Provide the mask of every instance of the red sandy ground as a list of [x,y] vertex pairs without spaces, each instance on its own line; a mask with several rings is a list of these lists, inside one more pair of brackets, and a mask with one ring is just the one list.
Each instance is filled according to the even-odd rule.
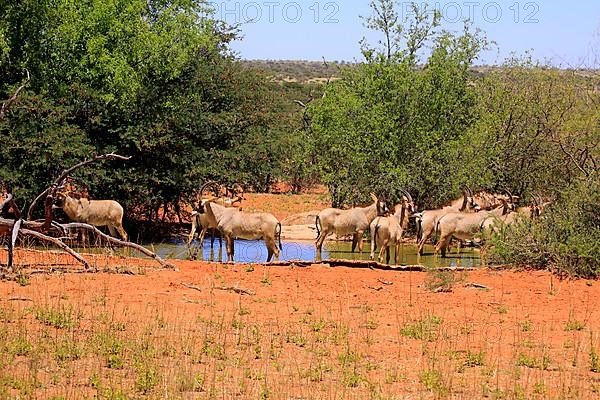
[[[253,361],[247,368],[256,369],[267,375],[273,398],[363,398],[371,395],[374,386],[385,399],[402,394],[411,398],[430,397],[425,383],[428,371],[441,371],[445,394],[460,398],[477,398],[487,395],[493,398],[512,398],[520,394],[527,398],[598,398],[600,374],[589,372],[590,345],[600,348],[599,283],[580,280],[559,280],[544,272],[485,271],[469,272],[451,293],[431,293],[422,286],[428,277],[426,273],[393,272],[316,266],[304,268],[257,266],[252,272],[242,265],[224,265],[177,261],[180,272],[149,269],[142,275],[134,276],[114,274],[58,274],[33,276],[28,287],[5,281],[0,286],[1,306],[20,309],[45,304],[69,304],[75,306],[91,324],[98,313],[107,312],[118,322],[126,326],[127,335],[137,335],[160,318],[164,327],[157,335],[163,340],[176,343],[188,336],[199,343],[208,335],[201,321],[224,321],[225,331],[220,334],[227,354],[232,357],[244,351],[233,347],[238,329],[233,328],[235,319],[267,336],[279,338],[277,365],[267,357]],[[403,327],[432,316],[441,320],[432,341],[415,339],[400,333]],[[345,387],[341,360],[347,352],[357,353],[353,371],[361,377],[357,387]],[[245,369],[226,364],[229,379],[224,379],[222,399],[235,395],[235,377],[243,376]],[[521,356],[539,360],[548,356],[547,370],[517,365]],[[301,375],[320,363],[328,364],[328,369],[316,383]],[[210,287],[234,285],[256,292],[256,296],[242,296]],[[464,366],[467,351],[484,353],[482,366]],[[78,382],[71,382],[65,387],[48,385],[47,390],[77,394]],[[79,366],[82,377],[90,376],[99,367],[93,362]],[[568,321],[578,321],[584,326],[581,331],[567,331]],[[486,291],[464,286],[472,281],[490,288]],[[150,264],[116,258],[112,264]],[[257,390],[239,394],[236,398],[257,398]],[[332,339],[342,328],[347,335],[335,343]],[[293,335],[303,335],[305,343],[297,343]],[[187,288],[183,283],[200,287],[202,292]],[[28,318],[30,325],[37,325],[35,319]]]
[[323,209],[332,206],[328,201],[327,194],[302,194],[296,195],[286,194],[280,195],[258,194],[244,194],[245,198],[240,205],[243,210],[251,212],[257,211],[264,212],[270,212],[281,221],[290,216],[309,211]]
[[[159,270],[150,260],[98,257],[96,265],[125,268],[141,274],[131,275],[101,273],[32,275],[26,287],[13,282],[0,282],[0,308],[24,314],[21,329],[26,328],[32,337],[42,328],[30,310],[51,305],[75,307],[82,316],[82,325],[73,331],[76,338],[85,338],[105,328],[97,315],[108,315],[111,322],[125,326],[120,335],[141,341],[149,331],[155,346],[173,346],[173,353],[162,352],[155,360],[160,378],[151,395],[156,398],[200,398],[351,399],[476,398],[600,398],[600,373],[592,372],[593,354],[600,354],[600,281],[560,280],[546,272],[481,270],[457,276],[451,293],[433,293],[424,288],[432,273],[401,272],[317,266],[307,268],[230,265],[175,260],[180,271]],[[51,363],[40,368],[37,378],[43,382],[32,397],[45,398],[56,395],[74,398],[98,395],[98,389],[89,383],[92,376],[101,376],[105,386],[118,387],[133,397],[140,397],[133,385],[132,368],[114,372],[90,355],[74,362],[76,374],[64,375],[64,369]],[[68,257],[51,253],[17,252],[17,261],[22,264],[70,263]],[[178,375],[198,372],[206,377],[201,392],[177,391]],[[411,325],[434,319],[431,337],[415,338],[409,334]],[[29,360],[18,357],[2,374],[27,375]],[[216,343],[221,345],[225,355],[218,358],[205,350],[200,361],[189,356]],[[245,296],[212,288],[216,286],[236,286],[256,292],[255,296]],[[301,201],[297,206],[286,204],[280,215],[308,210]],[[269,207],[283,203],[277,195],[260,200]],[[179,350],[188,341],[194,344],[190,353]],[[466,286],[469,282],[487,286],[488,291]],[[6,251],[0,251],[0,262],[6,263]],[[476,363],[469,356],[474,354],[482,354]],[[202,290],[189,289],[182,284],[190,284]]]

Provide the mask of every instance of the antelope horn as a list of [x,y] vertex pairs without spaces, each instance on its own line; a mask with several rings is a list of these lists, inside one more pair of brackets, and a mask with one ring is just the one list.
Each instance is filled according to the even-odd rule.
[[413,199],[409,192],[403,189],[400,189],[400,190],[408,199],[411,203],[414,203]]
[[534,207],[539,206],[539,202],[538,201],[534,195],[531,196],[532,204]]
[[214,181],[209,181],[202,186],[200,190],[200,198],[203,198],[204,196],[204,191],[208,188],[212,186],[220,186],[220,184],[218,182]]
[[466,196],[473,197],[473,193],[471,189],[470,189],[468,185],[464,184],[460,186],[461,191],[462,191],[466,193]]
[[68,177],[63,178],[61,181],[60,180],[58,187],[57,185],[57,189],[64,189],[66,186]]
[[463,202],[459,210],[461,212],[465,211],[465,210],[467,206],[467,197],[469,196],[468,189],[466,186],[462,186],[461,189],[463,193]]
[[509,196],[509,199],[512,204],[513,201],[514,196],[512,194],[508,189],[509,188],[504,188],[503,191],[505,193]]

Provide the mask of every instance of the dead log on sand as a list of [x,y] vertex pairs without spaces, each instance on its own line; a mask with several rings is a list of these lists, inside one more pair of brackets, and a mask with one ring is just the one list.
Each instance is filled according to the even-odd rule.
[[358,268],[366,268],[382,270],[405,272],[413,271],[420,272],[426,272],[433,269],[436,271],[449,271],[456,272],[477,270],[475,268],[455,267],[429,268],[422,265],[405,265],[399,266],[389,265],[370,260],[357,260],[335,259],[327,259],[329,260],[315,261],[296,260],[286,261],[272,262],[264,264],[265,266],[284,267],[295,266],[300,267],[323,266],[339,267]]

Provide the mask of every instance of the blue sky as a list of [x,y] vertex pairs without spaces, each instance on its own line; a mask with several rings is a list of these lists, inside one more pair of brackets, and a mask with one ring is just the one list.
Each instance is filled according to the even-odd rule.
[[[475,26],[484,30],[489,39],[496,42],[497,46],[483,54],[479,64],[498,64],[513,52],[521,54],[531,50],[534,59],[549,60],[552,64],[567,67],[600,67],[600,0],[569,1],[458,0],[454,1],[428,1],[444,13],[444,27],[450,30],[461,30],[463,18],[470,18]],[[231,23],[242,23],[243,40],[235,43],[233,47],[244,59],[275,59],[320,60],[324,57],[328,60],[342,60],[351,61],[360,59],[359,42],[365,35],[371,43],[376,43],[378,36],[364,27],[360,16],[370,16],[369,0],[334,1],[324,0],[210,0],[216,11],[216,17]],[[405,17],[410,2],[398,1],[398,8]]]

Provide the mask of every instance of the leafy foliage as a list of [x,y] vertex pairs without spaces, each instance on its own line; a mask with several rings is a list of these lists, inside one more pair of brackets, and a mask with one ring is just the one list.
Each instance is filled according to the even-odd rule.
[[594,278],[600,276],[600,217],[595,206],[600,203],[600,180],[596,176],[589,180],[579,180],[565,190],[543,215],[541,221],[533,223],[527,220],[510,227],[494,238],[488,258],[493,263],[514,263],[531,266],[542,269],[555,268],[560,272],[575,276]]
[[[402,34],[409,46],[407,52],[398,48],[401,37],[396,38],[382,52],[362,46],[366,61],[359,67],[343,71],[342,79],[329,85],[323,99],[312,104],[310,109],[313,151],[317,154],[317,167],[322,180],[331,190],[334,205],[364,201],[366,192],[373,191],[395,195],[400,187],[409,187],[426,207],[442,202],[464,182],[476,174],[477,159],[461,151],[469,138],[467,133],[477,117],[475,89],[470,85],[470,65],[486,42],[485,37],[466,26],[461,36],[435,30],[439,16],[435,13],[427,19],[426,14],[418,14],[406,30],[401,26],[390,26],[396,19],[387,5],[385,9],[375,8],[375,16],[367,20],[369,26],[384,30],[385,34]],[[428,42],[432,48],[422,67],[416,67],[418,50]]]
[[51,99],[29,93],[23,93],[19,99],[19,106],[13,108],[3,125],[4,129],[0,133],[2,137],[0,172],[0,182],[4,182],[17,199],[32,199],[40,192],[40,188],[46,187],[50,183],[52,176],[58,176],[64,165],[75,164],[80,160],[88,156],[94,149],[84,131],[69,121],[68,107],[57,103]]
[[500,187],[509,187],[517,195],[522,196],[538,191],[551,196],[557,195],[580,176],[588,177],[598,171],[595,161],[598,155],[599,128],[598,95],[593,91],[597,81],[582,76],[573,71],[564,71],[542,68],[526,60],[510,60],[503,68],[488,74],[478,81],[477,97],[480,117],[475,125],[473,136],[478,136],[479,152],[485,152],[487,180],[495,180]]
[[75,3],[66,0],[6,2],[0,22],[0,98],[8,98],[22,79],[22,71],[27,67],[32,77],[27,96],[20,96],[0,125],[2,140],[0,177],[18,197],[30,201],[58,171],[93,152],[116,152],[133,156],[128,164],[104,166],[81,173],[92,198],[113,198],[150,220],[157,220],[159,207],[176,208],[208,178],[247,183],[267,182],[280,174],[280,159],[274,158],[289,135],[288,131],[272,132],[273,114],[272,88],[264,74],[242,67],[229,52],[228,43],[236,37],[236,31],[211,17],[209,7],[202,1],[91,0]]

